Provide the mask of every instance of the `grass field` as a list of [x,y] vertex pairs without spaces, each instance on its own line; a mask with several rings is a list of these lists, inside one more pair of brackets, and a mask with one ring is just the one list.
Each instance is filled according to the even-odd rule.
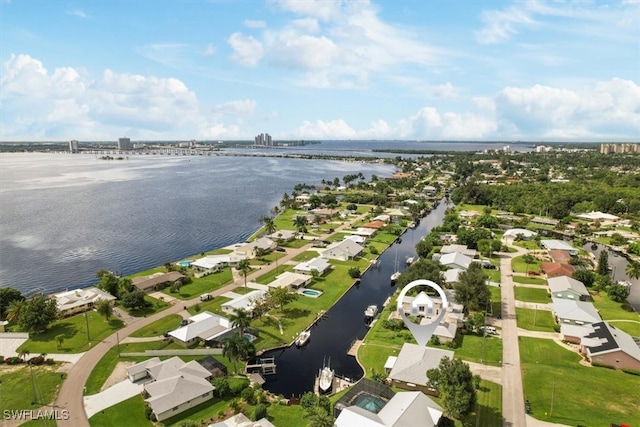
[[502,304],[501,299],[501,287],[489,286],[489,288],[491,295],[491,310],[490,314],[494,317],[498,317],[501,313]]
[[555,323],[551,312],[549,311],[520,308],[516,308],[517,323],[517,327],[529,330],[547,332],[554,332]]
[[175,314],[171,314],[152,323],[130,334],[130,336],[135,337],[148,337],[159,336],[167,332],[178,328],[182,320],[182,316]]
[[546,289],[540,289],[524,287],[515,287],[514,291],[516,299],[521,301],[546,304],[551,302],[551,298]]
[[547,283],[546,279],[536,278],[538,277],[518,276],[515,275],[512,277],[514,282],[523,284],[542,285],[546,285]]
[[232,280],[232,273],[230,268],[224,268],[223,270],[200,278],[192,278],[192,283],[182,286],[177,293],[171,293],[169,287],[165,288],[162,292],[173,297],[184,300],[188,300],[205,293],[210,292],[230,283]]
[[593,303],[598,310],[603,320],[608,320],[612,319],[617,320],[631,320],[640,321],[640,314],[636,313],[627,303],[619,303],[611,300],[606,293],[602,292],[599,294],[593,296]]
[[[90,343],[98,342],[117,331],[124,326],[122,321],[118,317],[113,317],[108,321],[101,315],[93,311],[88,311],[86,320],[84,314],[80,314],[53,322],[47,331],[37,334],[31,334],[28,340],[19,347],[19,351],[27,350],[33,355],[44,353],[79,353],[90,349]],[[64,335],[64,341],[59,348],[55,337],[59,335]],[[87,319],[89,327],[89,338],[87,335]]]
[[[62,380],[61,374],[55,371],[60,367],[59,363],[51,366],[47,365],[35,366],[32,369],[34,382],[32,382],[29,366],[25,365],[4,366],[0,367],[0,375],[2,380],[0,386],[0,414],[5,410],[12,410],[35,409],[54,401],[58,393]],[[35,395],[33,386],[35,383]]]
[[463,426],[503,427],[502,412],[502,386],[493,382],[482,380],[480,386],[480,390],[477,391],[477,399],[475,411],[464,421]]
[[116,426],[139,427],[148,427],[152,425],[150,421],[146,419],[144,405],[144,401],[141,395],[137,395],[94,415],[89,420],[91,427],[109,427]]
[[524,260],[523,256],[519,256],[512,259],[511,265],[513,272],[522,273],[535,272],[539,272],[541,263],[539,260],[534,259],[534,262],[528,264]]
[[455,349],[455,356],[460,359],[479,363],[485,363],[491,365],[500,365],[502,358],[502,340],[497,337],[489,335],[484,337],[474,334],[459,334],[456,338],[459,343],[459,347]]
[[551,340],[519,337],[525,396],[530,402],[534,418],[569,425],[604,426],[613,423],[626,423],[632,426],[640,425],[640,412],[637,407],[640,400],[640,377],[609,369],[583,366],[578,363],[580,356],[561,347]]

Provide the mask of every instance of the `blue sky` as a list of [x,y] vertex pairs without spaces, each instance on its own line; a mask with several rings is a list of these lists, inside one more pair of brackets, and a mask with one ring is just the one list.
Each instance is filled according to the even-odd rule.
[[223,140],[248,139],[264,131],[279,139],[525,140],[534,141],[640,141],[640,3],[636,0],[606,2],[592,1],[482,1],[444,0],[342,1],[320,0],[98,1],[0,0],[0,140],[114,140],[124,135],[136,139]]

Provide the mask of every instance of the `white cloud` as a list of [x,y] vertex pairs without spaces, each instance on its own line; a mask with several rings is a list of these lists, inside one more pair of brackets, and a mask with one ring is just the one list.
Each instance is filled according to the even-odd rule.
[[304,121],[300,127],[293,132],[292,137],[305,139],[350,139],[357,138],[357,134],[355,130],[348,125],[345,121],[340,119],[329,121],[317,120],[314,122],[308,121]]
[[73,16],[84,19],[88,18],[88,15],[83,11],[79,9],[77,9],[73,10],[67,11],[67,14]]
[[436,86],[433,91],[433,96],[437,98],[448,99],[453,99],[458,97],[458,89],[453,86],[450,82],[446,82],[446,83]]
[[484,11],[482,15],[482,20],[485,26],[480,30],[475,33],[476,39],[483,44],[491,44],[503,42],[509,39],[518,32],[519,27],[528,26],[535,24],[529,13],[521,8],[517,7],[510,7],[503,10],[492,10]]
[[216,47],[212,44],[208,44],[203,51],[202,54],[205,57],[214,55],[216,51]]
[[318,0],[306,0],[302,1],[298,0],[270,0],[271,3],[277,6],[281,10],[301,15],[309,16],[320,19],[324,21],[328,21],[336,17],[340,14],[341,9],[346,2],[341,0],[336,1]]
[[237,100],[228,102],[214,106],[213,111],[218,113],[229,114],[239,114],[244,115],[253,114],[254,111],[257,104],[255,100]]
[[242,33],[236,32],[229,37],[227,41],[233,50],[232,59],[239,64],[252,67],[257,65],[261,59],[264,53],[262,43],[251,36],[242,35]]
[[261,20],[245,20],[243,23],[245,27],[250,28],[258,29],[261,28],[266,28],[266,22]]

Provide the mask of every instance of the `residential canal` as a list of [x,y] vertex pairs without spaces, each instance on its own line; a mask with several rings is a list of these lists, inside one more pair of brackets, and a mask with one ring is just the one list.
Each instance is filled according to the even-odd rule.
[[310,340],[306,346],[299,349],[294,346],[283,349],[266,352],[262,357],[275,357],[278,374],[266,376],[267,381],[263,387],[276,394],[280,394],[287,398],[298,397],[307,391],[312,391],[315,378],[324,363],[329,363],[337,375],[356,380],[362,377],[364,373],[355,357],[346,355],[355,339],[363,339],[368,329],[364,321],[364,310],[368,305],[377,304],[380,311],[384,302],[395,290],[390,281],[390,277],[395,269],[395,261],[397,257],[400,272],[406,268],[406,257],[415,256],[415,244],[434,227],[441,224],[444,216],[445,204],[441,203],[425,217],[415,229],[409,229],[401,237],[401,242],[393,244],[379,257],[379,267],[371,267],[364,274],[359,285],[355,285],[326,313],[325,317],[312,327]]

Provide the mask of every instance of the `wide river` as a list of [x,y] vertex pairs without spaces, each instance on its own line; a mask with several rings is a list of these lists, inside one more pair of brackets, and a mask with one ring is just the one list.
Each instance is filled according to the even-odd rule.
[[0,287],[12,286],[25,293],[37,289],[47,292],[86,286],[96,282],[96,272],[102,269],[128,274],[147,269],[212,249],[244,241],[261,226],[259,219],[279,203],[284,193],[291,194],[295,185],[301,183],[319,185],[322,180],[362,172],[368,180],[371,175],[389,176],[395,169],[389,165],[354,162],[258,157],[204,157],[132,156],[127,160],[100,160],[91,155],[21,153],[0,155]]

